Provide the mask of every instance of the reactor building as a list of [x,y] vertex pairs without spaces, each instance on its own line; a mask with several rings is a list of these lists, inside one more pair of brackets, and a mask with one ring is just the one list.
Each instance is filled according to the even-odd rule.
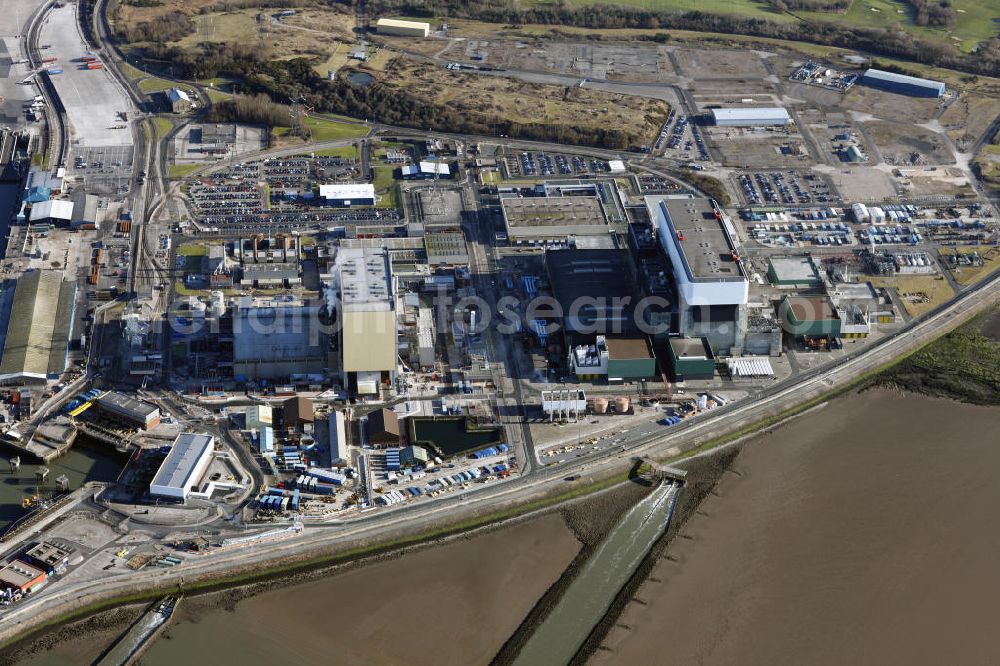
[[649,215],[656,228],[659,241],[670,261],[677,294],[677,333],[684,337],[707,338],[716,353],[739,355],[742,351],[746,330],[749,281],[736,247],[734,230],[728,217],[712,199],[686,195],[656,195],[644,197]]

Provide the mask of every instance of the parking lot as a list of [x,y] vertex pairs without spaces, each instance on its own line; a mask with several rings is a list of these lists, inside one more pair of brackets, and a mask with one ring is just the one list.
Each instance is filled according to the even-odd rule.
[[606,160],[587,158],[578,156],[539,152],[522,152],[515,155],[507,156],[505,160],[505,166],[508,178],[560,175],[581,175],[607,173],[611,171]]
[[829,183],[819,175],[809,172],[783,171],[766,172],[741,172],[737,177],[739,189],[748,205],[780,204],[789,205],[806,205],[831,202],[835,199]]
[[706,161],[711,158],[705,143],[702,130],[696,125],[684,114],[677,115],[672,109],[658,136],[653,148],[653,152],[681,159],[685,158]]
[[108,195],[123,195],[128,193],[131,184],[134,149],[132,144],[124,145],[92,147],[77,147],[74,151],[72,166],[68,170],[71,176],[83,177],[90,192]]

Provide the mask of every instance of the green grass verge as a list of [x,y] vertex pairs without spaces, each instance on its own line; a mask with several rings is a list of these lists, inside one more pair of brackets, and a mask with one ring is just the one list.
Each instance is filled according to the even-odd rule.
[[145,72],[126,62],[124,61],[119,63],[122,71],[128,78],[134,81],[143,77],[146,76]]
[[177,254],[183,256],[208,256],[208,246],[200,243],[185,243],[177,247]]
[[167,118],[161,116],[157,116],[152,119],[156,135],[156,140],[158,141],[166,137],[173,128],[173,123]]
[[139,81],[139,87],[142,92],[149,93],[162,92],[179,86],[176,82],[166,80],[152,77]]
[[[306,117],[303,124],[310,130],[310,142],[320,142],[359,138],[366,136],[369,132],[369,128],[365,125],[354,122],[344,122]],[[291,131],[291,127],[274,127],[275,136],[282,137],[288,136]]]
[[376,192],[385,193],[390,189],[395,181],[393,173],[396,167],[392,166],[375,166],[373,169],[373,182]]
[[205,88],[206,95],[213,104],[228,100],[232,98],[232,94],[230,93],[224,92],[214,88]]
[[313,150],[315,157],[338,157],[344,159],[352,159],[357,160],[360,158],[358,149],[356,145],[350,145],[352,146],[337,147],[314,151]]
[[978,316],[906,358],[885,374],[884,381],[914,392],[935,395],[941,395],[978,404],[1000,404],[1000,342],[984,335],[982,328],[987,321],[1000,321],[1000,309],[995,309]]
[[168,171],[168,176],[173,179],[177,179],[185,177],[194,171],[205,166],[204,164],[170,164]]

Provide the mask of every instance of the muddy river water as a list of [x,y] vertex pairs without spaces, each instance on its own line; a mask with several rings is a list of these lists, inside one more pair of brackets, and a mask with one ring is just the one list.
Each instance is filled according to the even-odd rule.
[[1000,544],[1000,408],[975,407],[946,400],[878,391],[845,397],[762,438],[744,450],[719,485],[718,494],[708,498],[667,551],[591,661],[604,664],[648,663],[652,654],[662,664],[980,664],[1000,662],[1000,644],[994,638],[1000,610],[1000,570],[996,565]]

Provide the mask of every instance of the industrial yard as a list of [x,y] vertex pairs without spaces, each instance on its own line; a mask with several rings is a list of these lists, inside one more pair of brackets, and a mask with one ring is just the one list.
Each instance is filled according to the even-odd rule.
[[[0,296],[0,434],[20,504],[0,538],[0,621],[28,622],[76,595],[118,594],[153,579],[200,586],[239,567],[280,565],[414,535],[501,515],[679,456],[854,380],[989,300],[1000,264],[998,212],[965,150],[988,141],[992,120],[956,135],[961,113],[992,108],[979,88],[881,70],[878,62],[778,48],[701,48],[684,41],[557,38],[502,29],[491,39],[463,24],[373,16],[354,34],[355,16],[320,7],[233,10],[169,1],[161,6],[123,6],[117,18],[128,26],[183,10],[196,31],[166,42],[188,50],[254,38],[268,54],[325,85],[416,99],[423,127],[323,114],[317,97],[272,101],[280,120],[218,118],[236,80],[177,80],[170,71],[139,71],[84,27],[74,3],[41,12],[26,57],[23,110],[0,134],[0,177],[13,195]],[[103,461],[94,474],[68,474],[59,463],[83,448]],[[446,108],[491,128],[474,134],[436,122],[432,110]],[[674,497],[684,477],[670,467],[649,467],[665,492]],[[329,36],[314,28],[329,19]]]

